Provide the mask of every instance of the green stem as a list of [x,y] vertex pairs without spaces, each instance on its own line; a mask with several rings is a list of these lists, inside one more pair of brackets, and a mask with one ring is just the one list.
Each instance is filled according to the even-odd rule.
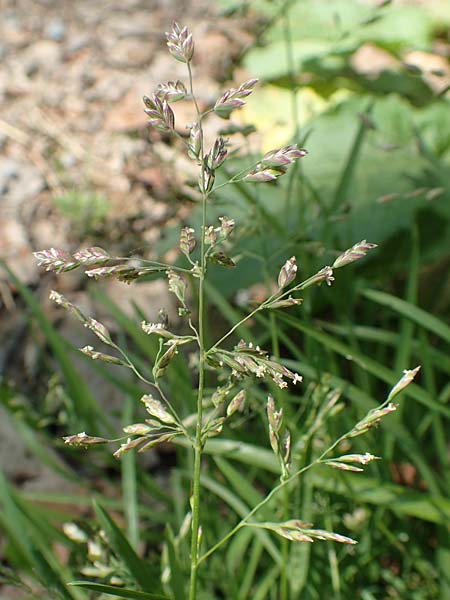
[[203,223],[201,241],[201,268],[202,274],[199,285],[199,344],[200,348],[199,369],[199,377],[197,401],[197,418],[194,454],[193,490],[192,499],[192,528],[191,551],[191,570],[189,600],[196,600],[197,581],[198,577],[199,551],[200,502],[200,486],[201,460],[203,447],[202,436],[203,393],[204,387],[204,364],[205,360],[204,345],[204,281],[205,269],[204,236],[206,220],[206,197],[203,195]]
[[[121,462],[121,467],[124,513],[126,517],[128,537],[133,548],[137,549],[140,541],[137,490],[136,457],[135,453],[130,452],[123,456]],[[130,396],[126,396],[123,414],[123,424],[126,425],[133,422],[134,416],[134,399]]]
[[[281,543],[282,561],[281,565],[280,594],[280,600],[288,600],[288,586],[289,578],[288,580],[289,556],[289,540],[282,538]],[[289,503],[289,492],[288,488],[284,488],[283,492],[282,511],[282,521],[287,519]]]
[[[199,355],[199,373],[197,403],[197,416],[194,449],[194,466],[192,495],[191,558],[189,600],[196,600],[197,594],[199,555],[200,507],[200,497],[201,487],[200,480],[203,445],[202,434],[203,400],[205,373],[204,313],[204,285],[206,270],[205,236],[206,220],[206,207],[207,195],[203,186],[203,171],[201,179],[202,204],[201,252],[198,304],[198,333]],[[193,90],[191,63],[187,63],[189,75],[190,92],[196,109],[199,122],[201,129],[201,116]],[[203,133],[201,130],[201,153],[203,166]]]

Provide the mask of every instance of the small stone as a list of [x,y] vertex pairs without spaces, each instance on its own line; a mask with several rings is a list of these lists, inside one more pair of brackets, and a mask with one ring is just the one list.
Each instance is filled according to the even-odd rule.
[[60,19],[51,19],[46,25],[44,32],[45,36],[49,39],[58,42],[62,41],[65,37],[66,29],[64,22]]

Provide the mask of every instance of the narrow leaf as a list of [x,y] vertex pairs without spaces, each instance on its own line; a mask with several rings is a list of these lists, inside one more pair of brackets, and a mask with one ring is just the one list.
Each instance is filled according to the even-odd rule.
[[102,527],[105,531],[112,547],[122,559],[132,575],[145,592],[154,588],[154,582],[149,574],[145,562],[139,558],[122,532],[106,512],[98,503],[94,501],[94,508],[99,521]]
[[67,584],[69,585],[83,588],[98,592],[103,594],[107,594],[131,600],[170,600],[167,596],[139,591],[102,584],[85,581],[77,581]]

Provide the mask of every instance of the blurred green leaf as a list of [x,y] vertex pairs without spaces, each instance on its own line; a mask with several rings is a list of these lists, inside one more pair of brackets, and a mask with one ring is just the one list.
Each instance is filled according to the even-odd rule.
[[427,330],[450,344],[450,327],[444,322],[423,309],[408,302],[385,292],[369,289],[365,289],[360,291],[363,296],[381,305],[389,308]]
[[125,598],[128,600],[170,600],[168,597],[163,595],[150,593],[137,591],[129,589],[116,587],[108,585],[93,582],[81,581],[75,581],[68,584],[71,586],[84,588],[104,594]]
[[96,514],[101,526],[105,531],[109,541],[114,550],[124,563],[129,570],[131,574],[144,591],[151,591],[154,587],[154,582],[144,561],[139,558],[122,532],[101,506],[94,500],[94,507]]
[[73,406],[74,417],[79,420],[80,430],[87,429],[91,435],[97,435],[99,431],[99,419],[104,420],[103,411],[101,414],[97,403],[83,379],[79,375],[73,362],[69,357],[67,350],[68,344],[58,333],[45,315],[38,302],[30,291],[14,274],[5,263],[0,263],[18,290],[45,335],[63,374]]

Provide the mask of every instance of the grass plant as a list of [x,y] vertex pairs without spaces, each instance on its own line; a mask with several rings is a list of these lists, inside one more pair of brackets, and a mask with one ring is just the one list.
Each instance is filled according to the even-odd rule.
[[[226,91],[212,106],[201,112],[195,93],[192,66],[194,43],[190,30],[175,23],[166,35],[169,52],[187,67],[187,85],[179,81],[159,85],[155,93],[143,100],[152,126],[177,137],[199,169],[200,218],[199,231],[187,226],[180,231],[179,248],[185,262],[170,265],[159,261],[114,257],[100,247],[90,247],[73,254],[54,248],[34,253],[40,265],[59,274],[82,267],[93,280],[112,276],[128,284],[153,274],[167,276],[168,287],[177,299],[181,327],[173,332],[164,310],[155,322],[142,321],[140,333],[127,324],[135,342],[146,354],[147,345],[142,336],[156,339],[143,362],[135,352],[116,341],[105,326],[54,290],[49,297],[68,311],[110,348],[110,354],[87,345],[80,351],[98,364],[107,363],[129,369],[145,392],[141,397],[147,418],[124,426],[125,437],[112,439],[86,420],[87,430],[64,437],[66,445],[84,448],[120,442],[114,456],[124,461],[123,474],[129,541],[100,504],[94,509],[106,539],[91,540],[87,555],[93,566],[84,568],[80,573],[97,577],[97,581],[74,582],[72,586],[127,598],[190,598],[215,597],[213,580],[201,575],[207,562],[221,568],[215,557],[239,539],[243,550],[251,543],[252,571],[239,583],[240,591],[232,590],[233,584],[225,581],[222,595],[245,597],[253,587],[253,597],[265,598],[268,590],[278,586],[278,598],[286,599],[306,586],[306,575],[300,580],[289,575],[292,561],[300,559],[305,570],[308,551],[290,552],[290,542],[306,547],[316,540],[354,545],[356,540],[333,531],[337,515],[328,509],[325,528],[316,528],[310,523],[312,488],[309,470],[361,473],[365,465],[379,457],[360,449],[359,436],[365,434],[398,407],[392,400],[411,383],[419,368],[406,370],[398,382],[392,372],[374,365],[372,371],[393,386],[385,401],[375,407],[366,401],[364,414],[342,433],[329,426],[345,410],[339,387],[321,382],[307,390],[303,407],[294,408],[289,385],[301,384],[302,376],[280,358],[280,336],[273,314],[299,308],[303,300],[298,294],[320,285],[331,286],[339,269],[363,258],[376,245],[363,240],[335,257],[333,261],[297,284],[297,257],[285,258],[275,283],[268,278],[268,295],[242,316],[227,309],[232,318],[229,329],[212,343],[207,335],[208,299],[213,289],[207,286],[210,269],[239,269],[231,242],[235,228],[235,219],[221,215],[218,225],[211,224],[209,210],[217,191],[231,185],[242,186],[268,184],[287,174],[307,152],[293,144],[271,150],[239,172],[216,184],[216,173],[227,159],[229,143],[219,136],[208,150],[202,125],[210,112],[226,119],[243,105],[258,81],[253,79]],[[133,483],[137,479],[136,464],[128,459],[131,451],[143,452],[170,441],[188,450],[186,476],[190,482],[189,511],[180,506],[180,513],[185,512],[176,535],[169,524],[163,558],[162,596],[153,570],[136,552],[140,537],[137,499]],[[195,397],[193,413],[173,397],[165,379],[185,355],[183,347],[194,347],[196,381],[187,398]],[[279,476],[278,484],[264,478],[270,489],[263,495],[229,463],[230,457]],[[247,444],[238,427],[254,414],[262,418],[271,451]],[[177,132],[171,103],[190,97],[197,116],[186,137]],[[238,516],[237,522],[226,530],[217,522],[209,528],[211,495],[221,498]],[[262,349],[262,343],[251,338],[248,324],[257,319],[267,320],[271,332],[272,354]],[[212,454],[219,471],[230,485],[230,489],[205,473],[205,455]],[[254,580],[263,547],[274,561],[256,588]],[[334,590],[340,590],[337,552],[331,547],[328,552]],[[416,397],[440,413],[447,414],[420,389],[414,387]],[[125,401],[124,418],[131,418],[137,411],[130,400]],[[325,335],[305,326],[310,339],[323,341]],[[315,445],[316,435],[322,432],[326,422],[332,432]],[[74,528],[65,531],[73,541],[84,536]],[[229,428],[233,431],[233,440],[215,439]],[[340,352],[343,345],[325,338],[332,351]],[[108,553],[108,548],[123,562],[123,573]],[[323,485],[332,480],[330,475],[318,475]],[[302,411],[307,420],[301,428],[297,427]],[[273,533],[282,539],[280,545],[273,541]],[[225,306],[226,300],[216,296],[216,301]],[[246,338],[236,342],[238,331]],[[153,367],[148,369],[148,358],[153,358]]]

